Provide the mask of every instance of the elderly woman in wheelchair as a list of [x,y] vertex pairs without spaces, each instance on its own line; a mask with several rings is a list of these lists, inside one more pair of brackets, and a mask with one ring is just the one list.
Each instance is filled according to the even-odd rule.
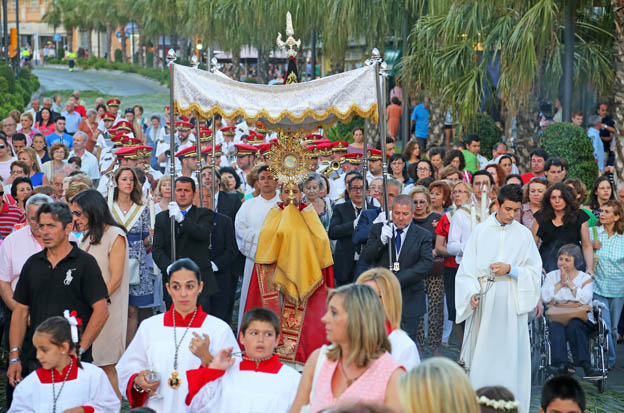
[[559,248],[557,261],[558,269],[546,274],[541,292],[543,301],[547,307],[546,316],[548,320],[549,336],[551,351],[551,372],[555,374],[568,373],[567,363],[568,359],[567,344],[569,344],[575,365],[584,367],[585,378],[595,378],[602,377],[602,372],[592,367],[588,336],[594,328],[594,318],[591,305],[593,292],[592,278],[584,272],[577,269],[583,264],[583,258],[581,250],[578,245],[568,244]]

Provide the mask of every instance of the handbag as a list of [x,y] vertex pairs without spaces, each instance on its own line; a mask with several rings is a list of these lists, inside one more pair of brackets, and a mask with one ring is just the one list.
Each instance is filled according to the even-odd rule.
[[549,321],[559,323],[565,326],[568,324],[571,319],[577,318],[584,322],[588,322],[588,313],[592,311],[592,307],[589,305],[574,301],[555,301],[548,305],[545,315]]

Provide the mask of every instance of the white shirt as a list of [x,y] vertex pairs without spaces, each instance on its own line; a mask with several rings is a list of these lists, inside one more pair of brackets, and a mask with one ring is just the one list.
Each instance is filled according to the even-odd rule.
[[405,331],[398,329],[392,331],[388,337],[391,344],[392,351],[391,354],[395,360],[400,364],[408,371],[420,364],[420,358],[416,343],[409,337]]
[[[79,156],[81,160],[81,171],[85,172],[90,178],[94,180],[100,178],[100,173],[98,165],[98,161],[96,157],[91,153],[85,150],[82,156]],[[78,156],[72,149],[69,155],[70,159],[73,156]]]
[[462,209],[455,211],[452,217],[450,223],[447,247],[448,253],[454,256],[457,263],[460,264],[462,259],[464,249],[472,231],[472,226],[471,217]]

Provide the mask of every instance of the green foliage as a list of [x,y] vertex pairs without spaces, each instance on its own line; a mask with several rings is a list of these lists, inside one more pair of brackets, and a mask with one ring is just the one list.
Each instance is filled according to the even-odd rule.
[[[4,77],[0,77],[0,95],[4,95],[4,94],[8,93],[9,89],[9,85],[7,81]],[[2,102],[2,100],[0,100],[0,105]]]
[[146,54],[146,65],[148,68],[152,68],[154,64],[154,53],[150,51],[147,51]]
[[481,138],[480,154],[487,158],[491,157],[493,145],[500,141],[502,133],[491,116],[486,114],[478,113],[469,123],[464,135],[464,139],[469,135],[476,135]]
[[117,62],[122,62],[123,60],[123,55],[121,49],[116,49],[114,53],[114,61]]
[[59,60],[63,60],[65,56],[65,51],[63,47],[58,47],[57,50],[57,59]]
[[338,122],[331,128],[325,131],[327,138],[332,141],[343,140],[349,142],[349,143],[353,142],[352,131],[356,128],[361,128],[363,131],[365,124],[364,119],[358,116],[354,116],[350,121],[344,123]]
[[12,70],[11,67],[5,64],[0,64],[0,77],[2,77],[7,80],[8,86],[8,91],[9,93],[13,93],[15,92],[16,84],[15,78]]
[[554,123],[546,128],[541,139],[544,148],[551,157],[555,156],[560,157],[566,160],[569,166],[567,177],[581,179],[589,189],[598,175],[598,169],[593,154],[593,146],[591,140],[583,129],[570,123]]

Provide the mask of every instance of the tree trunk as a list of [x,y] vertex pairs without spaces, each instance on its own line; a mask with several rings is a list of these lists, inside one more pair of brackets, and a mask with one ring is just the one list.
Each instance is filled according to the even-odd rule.
[[617,184],[624,183],[624,0],[612,0],[612,10],[614,10],[615,32],[614,51],[615,59],[614,63],[615,79],[613,88],[614,94],[614,103],[612,113],[615,123],[616,132],[615,135],[615,166],[614,177]]
[[232,65],[233,63],[232,72],[232,78],[237,81],[239,81],[241,77],[241,67],[240,50],[232,50]]
[[518,158],[519,169],[524,170],[529,170],[530,164],[530,152],[539,145],[538,135],[539,121],[539,109],[537,105],[537,99],[530,99],[528,106],[522,106],[519,111],[516,117],[516,135],[513,141],[513,149]]
[[380,139],[379,127],[378,123],[372,123],[369,119],[365,119],[364,131],[364,135],[366,136],[368,148],[375,148]]
[[127,48],[127,37],[124,30],[125,28],[126,27],[122,27],[121,32],[121,39],[122,61],[123,63],[127,63],[128,61]]
[[111,58],[112,46],[112,33],[113,29],[112,24],[108,23],[106,26],[106,56],[107,62],[111,62],[112,56]]
[[[435,146],[445,146],[444,135],[444,123],[447,111],[447,107],[441,103],[439,99],[436,99],[430,98],[428,133],[427,144],[428,148]],[[406,97],[405,90],[404,92],[403,92]]]
[[93,43],[92,39],[93,31],[92,29],[89,29],[88,40],[88,47],[89,57],[96,55],[93,52]]
[[258,83],[263,84],[268,83],[269,79],[269,75],[268,71],[269,65],[270,51],[266,48],[258,47],[258,62],[257,67]]

